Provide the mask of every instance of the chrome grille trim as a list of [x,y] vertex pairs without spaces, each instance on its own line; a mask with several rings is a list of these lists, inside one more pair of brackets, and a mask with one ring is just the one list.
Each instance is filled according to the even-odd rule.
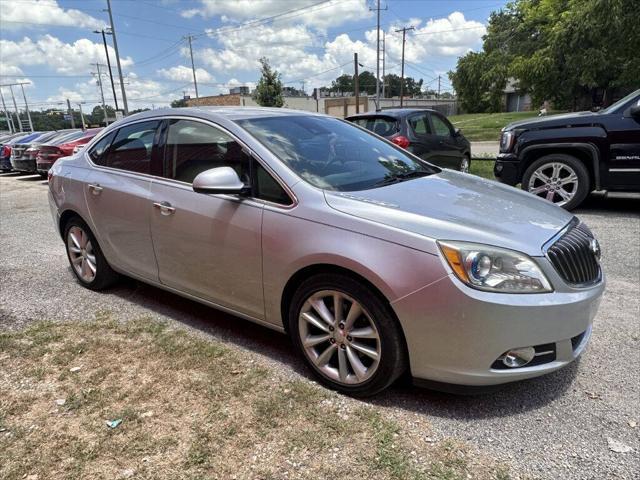
[[600,280],[601,272],[598,260],[591,249],[591,241],[594,237],[590,230],[585,225],[574,220],[568,227],[561,232],[545,250],[545,254],[560,276],[570,285],[579,287],[592,285]]

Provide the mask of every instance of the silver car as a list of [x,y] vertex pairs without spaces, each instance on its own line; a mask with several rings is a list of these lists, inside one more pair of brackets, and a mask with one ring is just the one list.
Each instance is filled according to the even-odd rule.
[[535,377],[565,367],[585,350],[605,283],[599,263],[599,245],[587,227],[568,212],[520,190],[476,177],[435,167],[366,130],[332,117],[282,109],[238,108],[160,109],[128,117],[104,130],[78,154],[57,162],[50,172],[50,203],[56,227],[64,240],[72,271],[83,286],[97,291],[110,286],[121,273],[288,334],[295,348],[325,385],[352,395],[369,395],[384,389],[405,372],[425,384],[437,386],[487,386]]

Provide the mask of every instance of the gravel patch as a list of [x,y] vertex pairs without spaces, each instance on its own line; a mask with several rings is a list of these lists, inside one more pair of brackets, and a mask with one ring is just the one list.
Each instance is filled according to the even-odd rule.
[[[408,424],[428,423],[434,439],[454,437],[511,466],[513,470],[534,478],[549,479],[637,479],[640,469],[640,273],[640,195],[599,196],[593,195],[576,214],[589,225],[601,242],[604,268],[608,284],[594,327],[591,344],[580,361],[561,371],[541,378],[507,386],[495,393],[473,397],[447,395],[405,386],[398,386],[368,402]],[[144,316],[181,324],[208,336],[252,352],[293,378],[312,377],[293,354],[290,343],[280,334],[130,279],[105,293],[95,293],[80,287],[72,277],[61,240],[53,226],[46,196],[46,183],[39,178],[0,174],[0,328],[15,329],[41,319],[64,320],[93,319],[105,312],[121,320]]]

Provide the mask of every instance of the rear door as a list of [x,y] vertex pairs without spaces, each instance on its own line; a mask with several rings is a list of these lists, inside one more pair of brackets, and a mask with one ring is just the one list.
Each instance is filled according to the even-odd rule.
[[462,151],[456,139],[453,127],[447,119],[435,112],[430,112],[429,115],[431,122],[431,127],[434,134],[438,161],[438,165],[448,168],[459,170],[462,159]]
[[608,132],[609,148],[609,157],[607,161],[607,175],[606,188],[625,190],[638,190],[640,186],[640,117],[632,117],[629,111],[632,105],[640,104],[640,99],[626,107],[623,112],[608,114],[606,128]]
[[251,182],[251,158],[243,148],[228,132],[207,122],[183,118],[170,120],[164,144],[164,178],[154,180],[151,189],[151,198],[147,201],[151,212],[151,232],[159,270],[160,281],[165,285],[260,319],[264,318],[261,239],[263,203],[245,197],[197,193],[192,190],[193,179],[200,173],[212,168],[227,166],[233,167],[246,185]]
[[91,217],[93,229],[108,260],[120,269],[137,276],[154,281],[158,280],[158,271],[151,240],[150,224],[151,206],[150,188],[152,175],[161,174],[161,165],[153,139],[158,135],[161,120],[147,120],[126,125],[106,136],[95,144],[87,154],[96,167],[92,168],[85,182],[85,197]]
[[439,166],[445,166],[439,152],[439,140],[433,133],[429,118],[427,112],[421,112],[407,116],[408,133],[409,139],[411,143],[407,150],[424,160]]

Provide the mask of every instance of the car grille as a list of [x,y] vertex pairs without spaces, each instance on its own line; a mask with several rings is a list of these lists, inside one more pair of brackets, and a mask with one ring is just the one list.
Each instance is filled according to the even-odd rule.
[[594,239],[593,235],[586,225],[581,224],[571,228],[547,249],[547,256],[557,271],[565,281],[572,285],[581,285],[593,283],[599,280],[600,276],[600,268],[598,259],[592,245]]

